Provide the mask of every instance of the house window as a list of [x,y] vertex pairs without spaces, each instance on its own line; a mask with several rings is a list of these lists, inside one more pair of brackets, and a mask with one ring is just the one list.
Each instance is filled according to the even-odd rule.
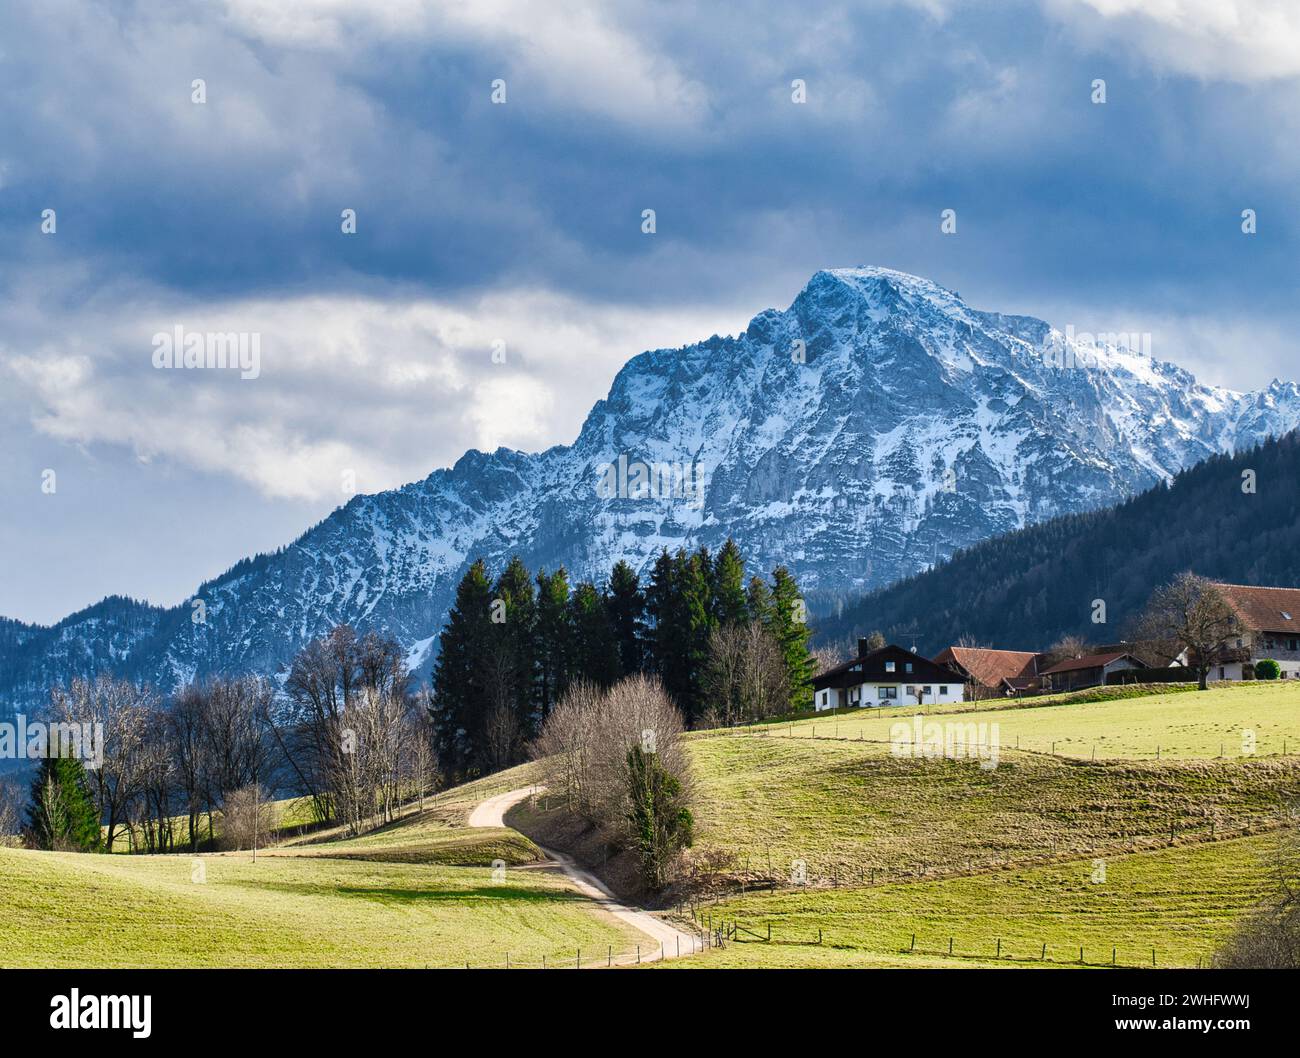
[[939,690],[940,695],[948,695],[948,685],[940,685]]
[[896,699],[898,694],[898,688],[895,686],[879,686],[877,690],[878,699]]
[[913,669],[913,663],[909,662],[905,662],[905,671],[908,673],[912,673]]
[[890,672],[895,672],[895,661],[885,661],[885,671]]
[[1296,651],[1297,649],[1298,640],[1296,638],[1292,638],[1288,640],[1288,645],[1287,649],[1291,651]]
[[925,686],[923,689],[923,693],[927,695],[932,695],[932,686]]
[[822,704],[827,704],[829,697],[829,691],[822,691]]
[[916,687],[912,685],[908,685],[906,688],[906,694],[911,697],[916,697]]

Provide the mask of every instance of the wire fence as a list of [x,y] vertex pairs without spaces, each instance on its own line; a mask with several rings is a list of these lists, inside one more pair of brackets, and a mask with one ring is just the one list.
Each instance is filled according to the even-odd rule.
[[[1111,763],[1139,760],[1198,760],[1217,759],[1246,760],[1258,758],[1290,756],[1290,747],[1294,745],[1300,750],[1300,739],[1286,735],[1255,737],[1252,749],[1238,749],[1237,743],[1219,740],[1216,753],[1213,745],[1199,749],[1157,742],[1150,743],[1147,749],[1129,746],[1114,750],[1097,740],[1030,738],[1017,734],[1011,742],[998,748],[1076,761]],[[827,741],[892,746],[893,740],[886,738],[867,738],[861,723],[867,719],[859,714],[840,723],[836,720],[738,726],[720,730],[728,737],[784,738],[800,741]],[[961,713],[934,713],[929,718],[944,723],[944,717]],[[895,717],[882,719],[906,721],[909,717]],[[719,731],[709,731],[707,735],[716,736]]]
[[1157,947],[1139,949],[1108,940],[1099,943],[1096,939],[1082,944],[1043,941],[1031,942],[1019,938],[1009,941],[1000,937],[979,940],[961,939],[955,934],[946,935],[946,943],[929,941],[913,932],[902,938],[898,947],[864,945],[857,937],[837,940],[828,937],[824,927],[818,927],[816,933],[783,923],[775,929],[772,920],[745,920],[692,912],[704,929],[713,947],[724,948],[729,944],[777,944],[791,946],[830,948],[867,954],[939,957],[978,962],[998,961],[1013,964],[1038,964],[1118,969],[1208,967],[1213,963],[1210,952],[1196,957],[1193,963],[1188,955],[1161,954]]

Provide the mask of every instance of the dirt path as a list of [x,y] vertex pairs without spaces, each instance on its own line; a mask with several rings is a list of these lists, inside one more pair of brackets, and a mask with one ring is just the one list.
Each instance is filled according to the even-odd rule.
[[[681,930],[647,912],[621,903],[599,879],[579,866],[567,854],[538,845],[542,852],[559,867],[577,889],[613,916],[633,926],[651,939],[652,943],[641,946],[639,962],[649,962],[691,955],[701,950],[701,941],[698,936]],[[545,788],[529,786],[490,798],[475,807],[468,817],[468,827],[507,827],[503,817],[511,807]],[[614,960],[622,966],[639,961],[635,952]]]

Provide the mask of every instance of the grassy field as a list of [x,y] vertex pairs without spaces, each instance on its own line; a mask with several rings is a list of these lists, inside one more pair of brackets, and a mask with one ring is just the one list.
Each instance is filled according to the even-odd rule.
[[[1300,744],[1300,691],[1289,685],[1262,685],[1120,698],[948,707],[946,720],[999,723],[1002,749],[992,770],[967,760],[897,758],[889,752],[889,725],[918,711],[906,708],[692,736],[688,743],[698,794],[690,883],[697,909],[774,939],[733,944],[685,964],[709,966],[1059,966],[1108,962],[1115,946],[1120,964],[1148,963],[1154,946],[1159,965],[1196,965],[1265,886],[1261,856],[1295,820],[1300,802],[1300,755],[1271,755],[1284,738]],[[537,767],[528,765],[441,793],[387,826],[350,839],[337,827],[294,834],[260,855],[91,856],[0,850],[0,966],[462,966],[567,965],[633,949],[645,937],[595,909],[544,862],[537,845],[513,829],[466,827],[468,812],[484,798],[537,781]],[[1243,729],[1256,731],[1256,756],[1236,754]],[[302,804],[285,803],[280,818],[306,822]],[[1106,861],[1106,881],[1093,882],[1097,859]]]
[[1292,681],[1217,685],[1205,692],[1173,691],[1107,701],[1072,702],[1047,698],[1010,702],[949,704],[943,707],[870,709],[764,727],[772,736],[889,741],[891,724],[914,714],[937,715],[963,723],[998,723],[1001,746],[1084,759],[1190,759],[1300,753],[1300,685]]
[[784,879],[796,860],[813,876],[850,880],[874,869],[879,877],[917,876],[1084,855],[1100,850],[1117,853],[1162,847],[1173,841],[1182,844],[1279,827],[1300,801],[1300,757],[1243,761],[1079,762],[1026,753],[1005,753],[993,772],[967,761],[896,759],[880,744],[746,735],[705,738],[689,744],[697,775],[699,850],[725,850],[732,855],[731,873]]
[[[0,849],[0,966],[91,967],[181,966],[196,967],[342,967],[503,966],[508,955],[513,965],[573,965],[581,948],[585,961],[601,961],[644,941],[642,935],[598,911],[554,870],[540,865],[541,854],[526,838],[508,829],[466,829],[463,809],[502,784],[518,784],[515,776],[497,777],[470,791],[463,787],[443,800],[432,799],[429,812],[360,838],[260,854],[255,864],[248,854],[147,856],[80,855]],[[498,859],[512,867],[503,876],[491,866]],[[203,882],[194,881],[195,864],[201,864]]]
[[698,909],[705,924],[735,922],[764,938],[771,926],[771,943],[740,933],[741,941],[676,965],[690,967],[805,966],[1078,966],[1081,946],[1085,965],[1151,966],[1154,951],[1156,965],[1193,967],[1205,963],[1240,913],[1252,906],[1267,883],[1267,857],[1274,845],[1273,837],[1255,837],[1105,859],[1104,881],[1093,859],[925,882],[850,889],[812,889],[751,895]]

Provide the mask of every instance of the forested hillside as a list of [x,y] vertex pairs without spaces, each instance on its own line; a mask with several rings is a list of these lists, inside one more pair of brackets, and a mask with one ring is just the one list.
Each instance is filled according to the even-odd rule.
[[[858,599],[818,623],[814,633],[819,643],[837,643],[878,628],[889,638],[931,654],[965,637],[984,645],[1013,649],[1043,649],[1066,633],[1083,636],[1094,642],[1115,642],[1143,606],[1152,589],[1184,569],[1233,584],[1300,585],[1300,434],[1294,432],[1232,456],[1215,456],[1115,508],[1058,518],[990,540],[963,551],[934,569]],[[1093,623],[1094,599],[1105,601],[1105,624]]]

